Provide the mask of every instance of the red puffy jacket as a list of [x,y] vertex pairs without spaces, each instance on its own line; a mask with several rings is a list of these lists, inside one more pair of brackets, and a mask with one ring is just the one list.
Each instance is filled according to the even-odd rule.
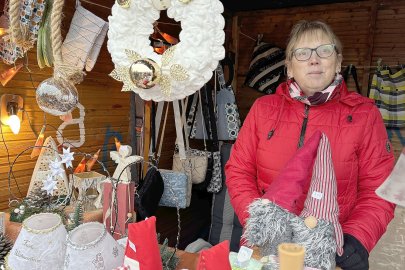
[[[291,98],[286,83],[280,84],[275,94],[262,97],[255,101],[241,129],[225,168],[227,185],[232,205],[243,226],[248,215],[247,208],[253,200],[262,196],[269,185],[297,150],[299,144],[302,145],[317,129],[326,134],[331,144],[332,156],[338,187],[338,201],[340,213],[339,219],[344,233],[348,233],[358,239],[366,249],[370,252],[385,231],[388,223],[392,220],[395,206],[377,196],[375,191],[391,172],[395,161],[390,143],[379,111],[372,100],[353,92],[349,92],[344,82],[336,89],[337,93],[332,100],[317,106],[309,106]],[[297,201],[298,209],[302,210],[310,180],[303,196]]]

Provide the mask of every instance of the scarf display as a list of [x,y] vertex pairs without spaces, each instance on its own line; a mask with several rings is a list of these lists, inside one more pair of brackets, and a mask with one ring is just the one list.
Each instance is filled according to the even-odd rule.
[[297,82],[296,82],[292,79],[288,80],[287,83],[289,87],[289,91],[291,98],[298,100],[303,103],[311,106],[314,105],[319,105],[325,103],[333,97],[336,92],[334,90],[342,83],[343,77],[339,74],[338,73],[335,77],[334,81],[327,87],[323,90],[319,92],[316,92],[314,95],[310,96],[305,96],[305,95],[301,89]]

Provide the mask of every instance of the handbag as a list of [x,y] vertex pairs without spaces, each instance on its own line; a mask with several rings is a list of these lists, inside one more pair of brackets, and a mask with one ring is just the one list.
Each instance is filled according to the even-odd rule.
[[160,206],[173,207],[185,208],[189,206],[191,201],[191,190],[192,185],[185,173],[169,170],[159,169],[162,176],[164,185],[164,191],[161,197],[159,204]]
[[233,91],[232,86],[226,86],[223,70],[221,65],[219,64],[216,70],[220,89],[217,94],[216,102],[217,114],[217,126],[218,140],[234,140],[237,138],[241,124],[238,108],[236,104],[235,96]]
[[[189,206],[191,201],[191,185],[192,187],[191,179],[184,173],[170,170],[166,170],[160,169],[159,172],[162,178],[163,186],[163,194],[158,202],[160,206],[174,207],[179,208],[185,208]],[[166,124],[167,120],[168,110],[169,105],[167,105],[164,119],[162,127],[161,136],[158,148],[157,157],[158,158],[154,158],[156,139],[159,132],[159,127],[162,113],[163,109],[163,103],[158,103],[157,116],[155,116],[155,109],[152,103],[152,118],[157,118],[152,121],[151,129],[152,137],[151,146],[152,158],[157,164],[159,160],[163,143]]]
[[185,129],[185,104],[183,104],[183,113],[181,118],[180,113],[179,105],[177,101],[173,101],[174,108],[175,114],[176,128],[177,138],[177,147],[173,156],[173,161],[172,170],[176,171],[183,172],[190,177],[192,183],[197,184],[201,183],[205,180],[208,163],[208,155],[206,151],[199,150],[190,148],[187,135],[185,138],[186,147],[184,146],[183,135],[183,129]]
[[140,183],[137,189],[135,200],[135,204],[138,217],[143,221],[146,217],[150,217],[156,214],[159,203],[164,192],[164,182],[160,172],[156,167],[152,166],[148,170],[144,178]]
[[284,50],[273,45],[268,43],[262,42],[260,37],[254,49],[251,60],[249,68],[244,84],[262,93],[267,94],[273,94],[275,91],[283,74],[285,61],[285,52]]
[[373,76],[369,94],[369,98],[374,99],[376,105],[379,109],[386,127],[393,128],[405,127],[405,68],[402,69],[392,75],[389,69],[381,70],[377,71]]

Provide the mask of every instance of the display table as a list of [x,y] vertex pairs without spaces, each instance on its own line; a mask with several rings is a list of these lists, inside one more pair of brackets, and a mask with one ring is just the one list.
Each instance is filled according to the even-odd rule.
[[[197,266],[199,254],[197,253],[190,253],[180,250],[179,250],[175,253],[179,256],[180,260],[178,265],[175,270],[180,270],[184,269],[193,270],[197,269]],[[254,248],[254,251],[252,257],[253,258],[259,261],[261,257],[258,248]],[[341,268],[337,267],[336,266],[336,270],[341,270]]]

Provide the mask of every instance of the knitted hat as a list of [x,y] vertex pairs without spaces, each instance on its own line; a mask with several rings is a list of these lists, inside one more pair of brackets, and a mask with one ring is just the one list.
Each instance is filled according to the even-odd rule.
[[296,201],[303,195],[303,191],[309,181],[309,177],[316,155],[317,148],[322,134],[319,130],[310,137],[303,147],[299,149],[286,165],[279,175],[270,185],[261,199],[267,199],[273,202],[282,208],[297,215],[299,214],[296,204]]
[[339,222],[339,209],[337,199],[337,187],[336,178],[332,161],[331,152],[329,141],[325,134],[322,134],[322,137],[320,141],[314,166],[311,183],[303,209],[300,216],[305,218],[311,216],[333,223],[335,233],[338,255],[343,254],[343,234],[341,226]]

